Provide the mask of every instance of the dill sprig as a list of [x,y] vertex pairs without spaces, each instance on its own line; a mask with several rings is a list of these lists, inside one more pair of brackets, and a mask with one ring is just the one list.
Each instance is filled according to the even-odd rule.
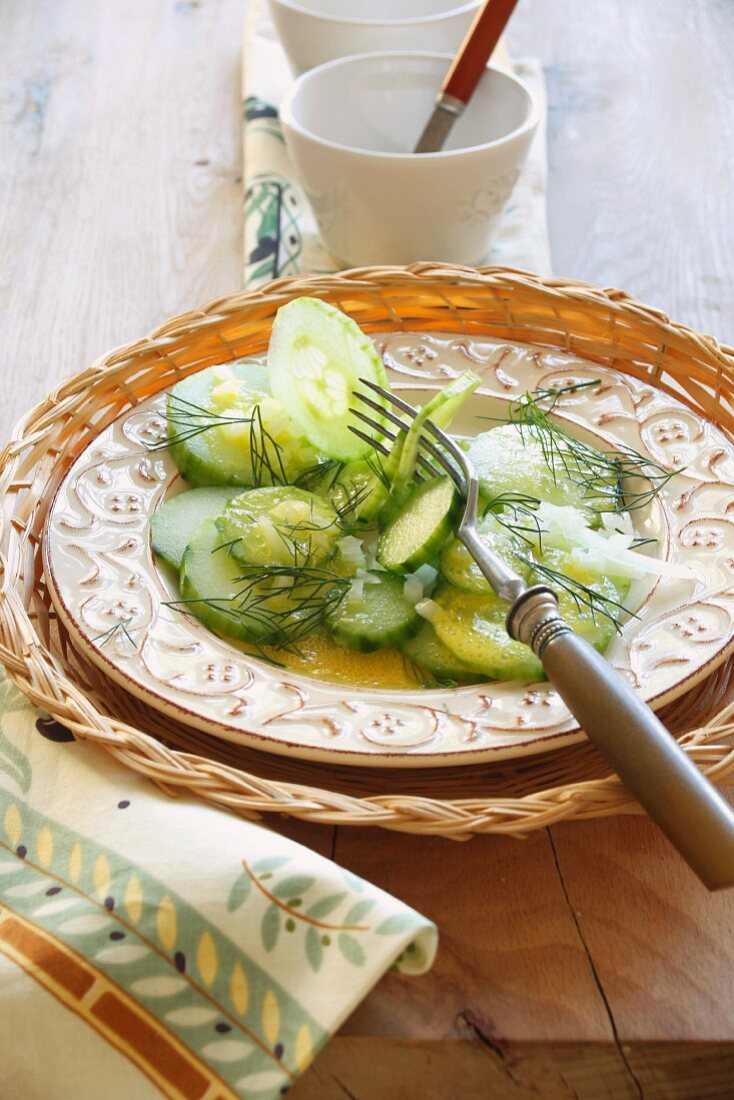
[[294,479],[292,483],[297,487],[309,491],[329,491],[333,488],[346,464],[342,460],[330,459],[325,459],[314,464],[301,471]]
[[132,645],[137,648],[137,644],[132,637],[131,632],[127,630],[128,624],[132,621],[132,617],[118,621],[106,631],[92,638],[91,641],[99,644],[100,648],[105,646],[109,641],[119,633],[123,634]]
[[212,428],[228,426],[235,424],[250,424],[253,419],[251,415],[236,417],[218,414],[211,410],[172,393],[168,396],[166,410],[162,415],[170,427],[181,429],[169,434],[164,440],[151,444],[146,444],[147,449],[151,451],[164,450],[175,444],[184,442]]
[[253,636],[253,643],[259,646],[270,646],[298,654],[297,643],[321,625],[347,594],[351,581],[323,567],[294,564],[283,565],[243,567],[242,574],[235,579],[238,590],[230,597],[202,597],[165,601],[165,605],[177,611],[194,611],[203,605],[247,629]]
[[539,498],[517,491],[506,491],[490,499],[484,507],[483,516],[490,514],[504,527],[530,546],[541,545],[543,529],[536,513],[541,503]]
[[289,483],[283,460],[283,449],[264,425],[259,404],[254,404],[247,414],[241,416],[221,415],[206,407],[187,400],[175,394],[169,394],[166,410],[162,415],[173,432],[169,431],[167,438],[146,446],[149,451],[159,451],[167,449],[176,444],[185,442],[211,429],[229,427],[237,424],[249,425],[249,453],[251,469],[251,484],[255,487],[265,484],[284,485]]
[[[561,396],[601,384],[597,379],[555,388],[541,388],[527,392],[510,407],[509,415],[504,421],[515,424],[522,438],[524,431],[540,446],[544,461],[556,482],[562,476],[583,489],[584,494],[598,511],[632,511],[646,506],[680,469],[669,470],[630,447],[620,446],[613,451],[603,452],[576,437],[549,418]],[[642,481],[645,486],[637,489],[633,486]]]
[[635,615],[620,602],[599,592],[594,588],[551,567],[530,557],[526,558],[518,555],[529,566],[541,581],[546,581],[550,587],[566,592],[573,600],[579,610],[588,609],[595,621],[598,614],[612,621],[617,633],[621,633],[621,615]]
[[252,486],[259,486],[264,484],[281,485],[289,484],[282,456],[282,448],[263,424],[260,404],[253,406],[249,437],[251,470],[252,469]]

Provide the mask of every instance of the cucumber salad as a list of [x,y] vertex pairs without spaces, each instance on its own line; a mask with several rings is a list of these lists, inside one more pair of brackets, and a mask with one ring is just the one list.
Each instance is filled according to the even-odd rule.
[[[374,342],[347,315],[319,300],[301,297],[282,307],[275,318],[266,365],[244,360],[209,367],[178,382],[166,396],[167,446],[188,488],[165,501],[150,520],[152,546],[158,560],[174,571],[180,591],[168,606],[201,620],[212,631],[262,657],[291,667],[300,660],[313,675],[330,677],[336,652],[383,655],[386,665],[400,663],[404,682],[413,687],[453,686],[491,679],[532,681],[544,678],[541,664],[529,648],[509,638],[504,627],[507,605],[496,596],[454,531],[463,504],[450,476],[424,468],[419,438],[426,419],[445,429],[482,380],[470,369],[434,395],[395,442],[376,434],[353,414],[355,390],[370,397],[370,418],[385,424],[380,398],[364,384],[390,385]],[[477,435],[461,441],[476,469],[481,487],[480,532],[490,546],[530,583],[547,583],[558,593],[562,612],[573,629],[603,652],[628,613],[625,606],[632,580],[652,574],[680,573],[680,569],[654,557],[636,536],[630,513],[648,504],[672,473],[631,450],[601,451],[572,435],[549,415],[564,389],[529,392],[511,406],[504,420],[477,417]]]

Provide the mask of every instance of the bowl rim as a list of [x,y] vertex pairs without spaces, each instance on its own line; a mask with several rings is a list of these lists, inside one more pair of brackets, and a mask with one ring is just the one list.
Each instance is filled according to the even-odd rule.
[[328,61],[301,74],[289,87],[279,107],[279,118],[287,137],[288,129],[308,139],[323,148],[341,151],[375,160],[383,159],[400,163],[428,163],[475,155],[504,145],[534,131],[538,124],[540,115],[540,102],[530,86],[514,73],[501,66],[487,64],[486,69],[518,87],[525,96],[529,105],[527,117],[518,127],[506,134],[489,142],[458,148],[418,154],[411,152],[400,153],[363,149],[357,146],[344,144],[321,136],[298,121],[294,116],[293,105],[305,84],[327,70],[369,60],[374,62],[397,58],[418,58],[439,59],[450,64],[454,58],[452,54],[444,52],[391,50],[376,52],[364,52]]
[[311,10],[296,0],[269,0],[273,8],[279,7],[313,19],[318,22],[342,24],[348,26],[380,27],[391,28],[403,26],[414,26],[437,23],[467,12],[478,9],[482,0],[468,0],[442,12],[432,15],[418,16],[406,18],[393,18],[383,19],[365,18],[341,15],[332,15]]

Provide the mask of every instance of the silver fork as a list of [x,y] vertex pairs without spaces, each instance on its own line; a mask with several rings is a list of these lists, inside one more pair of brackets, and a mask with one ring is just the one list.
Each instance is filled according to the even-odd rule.
[[[585,732],[632,793],[669,838],[709,890],[716,890],[734,884],[734,812],[718,791],[704,777],[651,710],[613,668],[591,645],[574,633],[562,617],[554,591],[544,584],[530,586],[490,548],[477,532],[478,482],[474,468],[466,453],[445,433],[428,420],[420,437],[415,478],[420,481],[444,471],[454,482],[465,506],[456,531],[496,594],[509,603],[506,625],[509,636],[528,645],[539,658],[551,683]],[[357,407],[350,412],[370,429],[370,435],[353,426],[352,431],[384,455],[391,453],[383,438],[394,444],[400,432],[405,432],[418,410],[400,398],[366,379],[360,381],[380,398],[379,402],[356,390],[353,397],[378,415],[376,419]]]

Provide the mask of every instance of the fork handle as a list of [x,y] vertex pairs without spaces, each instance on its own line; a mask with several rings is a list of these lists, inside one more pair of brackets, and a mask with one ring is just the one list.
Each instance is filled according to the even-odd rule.
[[549,679],[593,743],[709,890],[717,890],[734,884],[734,811],[720,793],[711,785],[647,705],[635,693],[606,660],[595,649],[571,630],[560,615],[554,594],[543,586],[527,590],[513,605],[508,616],[508,630],[513,637],[530,645],[541,661]]

